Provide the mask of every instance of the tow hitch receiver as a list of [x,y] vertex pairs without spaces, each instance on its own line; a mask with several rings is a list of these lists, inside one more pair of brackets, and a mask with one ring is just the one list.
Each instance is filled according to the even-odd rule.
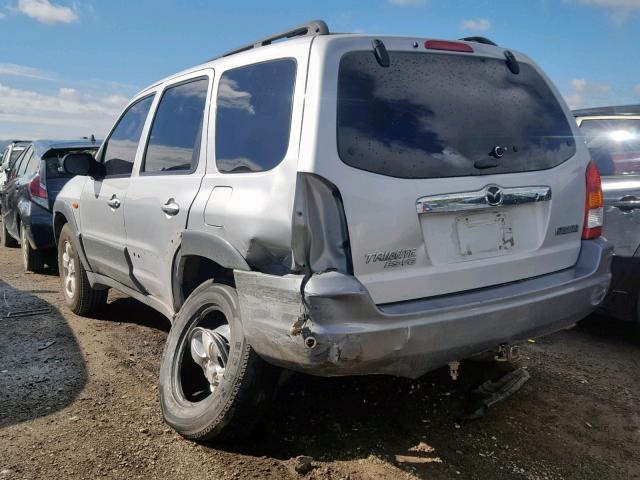
[[499,362],[509,362],[514,361],[519,359],[520,355],[519,346],[515,345],[502,344],[498,346],[497,354],[494,357],[495,360]]

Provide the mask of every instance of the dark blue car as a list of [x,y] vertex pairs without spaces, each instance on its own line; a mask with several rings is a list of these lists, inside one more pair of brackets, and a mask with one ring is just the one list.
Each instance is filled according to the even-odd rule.
[[14,164],[9,172],[7,181],[0,193],[2,224],[0,230],[0,241],[4,247],[14,247],[21,246],[25,271],[41,271],[51,254],[55,254],[55,247],[52,224],[52,207],[57,195],[71,177],[63,168],[62,159],[69,153],[96,153],[99,147],[99,142],[86,140],[74,141],[55,141],[39,140],[31,143]]

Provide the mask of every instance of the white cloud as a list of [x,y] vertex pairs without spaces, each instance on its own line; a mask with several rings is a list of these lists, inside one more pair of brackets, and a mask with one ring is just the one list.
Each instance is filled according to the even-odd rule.
[[30,78],[44,80],[50,80],[54,77],[52,75],[39,69],[27,66],[17,64],[9,63],[0,63],[0,76],[12,76]]
[[78,21],[78,16],[73,8],[51,3],[49,0],[18,0],[17,10],[23,14],[43,23],[51,24],[60,23],[72,23]]
[[570,108],[573,109],[602,104],[612,103],[612,97],[613,91],[611,85],[601,82],[595,82],[584,79],[571,79],[572,91],[564,97]]
[[594,6],[604,8],[608,10],[613,20],[619,23],[624,23],[635,14],[640,13],[640,0],[574,0],[579,3],[590,6]]
[[428,0],[388,0],[390,4],[397,6],[406,7],[411,7],[422,6],[426,4]]
[[463,21],[460,27],[462,30],[481,31],[486,31],[491,28],[491,24],[489,20],[485,18],[479,18],[477,19],[470,19]]
[[634,90],[636,94],[640,96],[640,84],[636,84],[638,85],[635,85]]
[[106,134],[128,99],[120,94],[96,96],[81,92],[73,88],[63,87],[53,94],[46,94],[38,92],[8,87],[0,83],[0,129],[5,137],[58,138],[75,138],[93,133],[101,137]]
[[6,19],[6,14],[2,12],[0,12],[0,20],[4,19],[5,17]]

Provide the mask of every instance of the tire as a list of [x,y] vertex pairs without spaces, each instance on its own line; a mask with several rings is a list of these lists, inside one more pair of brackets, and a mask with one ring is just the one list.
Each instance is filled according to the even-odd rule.
[[2,220],[0,230],[0,243],[3,247],[12,248],[16,248],[19,246],[19,242],[12,237],[7,230],[3,221]]
[[88,280],[87,274],[72,241],[73,234],[68,224],[65,224],[61,231],[58,242],[58,268],[61,281],[61,287],[66,304],[73,313],[83,316],[89,316],[94,314],[102,308],[106,302],[108,293],[108,289],[98,289],[92,288]]
[[38,273],[43,271],[45,266],[45,252],[37,249],[33,249],[27,237],[26,228],[22,222],[20,225],[20,245],[22,253],[23,263],[24,270]]
[[[204,283],[194,290],[182,307],[173,324],[165,346],[160,373],[160,404],[165,421],[185,438],[202,442],[230,440],[248,435],[272,400],[276,392],[281,370],[269,364],[259,357],[244,338],[237,293],[234,288],[211,281]],[[221,335],[228,350],[227,362],[223,362],[220,355],[215,355],[218,364],[224,363],[224,371],[212,383],[205,376],[203,368],[192,359],[192,340],[203,330]]]

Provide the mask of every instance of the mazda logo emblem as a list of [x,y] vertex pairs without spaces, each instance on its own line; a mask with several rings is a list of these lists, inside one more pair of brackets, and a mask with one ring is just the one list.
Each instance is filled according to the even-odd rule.
[[503,201],[503,192],[501,188],[497,186],[489,186],[486,190],[485,198],[488,205],[495,206],[501,205]]

